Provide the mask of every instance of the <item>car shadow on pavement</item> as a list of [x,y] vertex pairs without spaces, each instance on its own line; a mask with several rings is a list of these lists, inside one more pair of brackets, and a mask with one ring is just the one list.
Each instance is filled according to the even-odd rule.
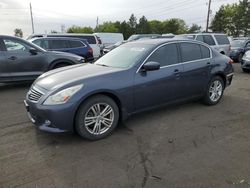
[[20,89],[25,88],[29,88],[32,84],[34,82],[30,81],[26,81],[24,82],[18,82],[4,83],[0,83],[0,91],[5,90],[9,90],[18,89],[16,88]]

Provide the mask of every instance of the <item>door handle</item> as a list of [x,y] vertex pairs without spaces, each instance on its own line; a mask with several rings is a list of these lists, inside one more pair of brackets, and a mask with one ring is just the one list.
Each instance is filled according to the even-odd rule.
[[175,68],[174,73],[176,76],[180,76],[180,72],[177,68],[176,70]]
[[207,65],[210,65],[212,63],[208,62],[207,61]]
[[18,58],[14,56],[12,56],[7,59],[12,60],[16,60]]

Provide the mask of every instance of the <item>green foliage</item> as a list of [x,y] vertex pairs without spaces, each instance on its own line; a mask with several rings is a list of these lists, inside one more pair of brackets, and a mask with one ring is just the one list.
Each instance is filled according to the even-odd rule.
[[197,33],[201,32],[201,26],[199,26],[196,24],[192,24],[192,25],[188,30],[187,32],[190,33]]
[[23,33],[22,29],[16,28],[14,31],[14,36],[22,38],[23,37]]
[[[174,18],[169,20],[161,21],[156,20],[148,21],[146,17],[142,16],[137,23],[137,19],[134,14],[132,14],[127,22],[125,19],[123,22],[115,21],[117,22],[105,22],[94,29],[95,32],[100,32],[123,33],[125,39],[128,39],[131,35],[136,34],[161,34],[166,33],[181,34],[185,33],[189,30],[184,21],[185,20]],[[73,26],[67,30],[68,33],[93,33],[93,29],[89,27],[83,27]],[[201,28],[197,25],[194,26],[196,27],[192,29],[200,29]]]
[[73,26],[67,29],[67,33],[93,33],[93,29],[90,27],[85,27]]
[[119,30],[115,24],[116,23],[108,22],[104,22],[103,24],[98,26],[95,30],[95,32],[106,32],[117,33]]
[[238,3],[240,4],[234,4],[223,6],[221,6],[219,10],[216,14],[212,22],[210,27],[213,31],[214,32],[221,32],[229,34],[227,35],[237,36],[242,35],[246,36],[250,34],[250,29],[249,31],[250,25],[250,2],[247,0],[243,0]]
[[164,33],[181,34],[187,33],[187,31],[188,29],[186,24],[184,20],[176,18],[172,18],[172,19],[164,21],[163,24],[163,31]]

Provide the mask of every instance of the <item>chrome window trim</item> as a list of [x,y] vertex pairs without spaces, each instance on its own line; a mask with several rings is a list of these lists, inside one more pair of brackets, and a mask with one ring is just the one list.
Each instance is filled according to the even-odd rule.
[[160,48],[166,45],[171,44],[175,44],[188,43],[192,43],[196,44],[201,45],[209,49],[210,53],[210,57],[208,58],[204,58],[190,61],[180,62],[175,64],[169,65],[164,66],[160,67],[160,69],[168,67],[172,67],[173,66],[187,64],[195,62],[202,60],[206,60],[211,59],[213,58],[212,53],[212,52],[211,48],[203,44],[196,42],[190,41],[186,42],[188,41],[179,41],[177,42],[171,42],[165,43],[159,46],[155,49],[147,56],[143,62],[139,67],[136,72],[136,73],[140,73],[139,72],[141,68],[153,53]]

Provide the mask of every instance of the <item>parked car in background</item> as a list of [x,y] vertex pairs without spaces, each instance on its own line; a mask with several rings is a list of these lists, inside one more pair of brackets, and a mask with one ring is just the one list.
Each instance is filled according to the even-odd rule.
[[230,50],[231,47],[230,42],[227,36],[228,35],[217,33],[197,33],[195,34],[188,34],[180,35],[189,39],[196,40],[203,42],[209,45],[218,51],[222,54],[227,55],[228,57]]
[[98,33],[93,33],[101,39],[102,43],[104,46],[104,48],[111,45],[114,45],[115,43],[124,41],[124,38],[122,33],[107,33],[102,32]]
[[34,34],[29,36],[28,38],[29,40],[33,38],[48,37],[71,37],[75,38],[86,39],[93,50],[93,53],[94,59],[98,59],[101,55],[101,45],[99,44],[98,37],[96,35],[92,34],[84,34],[86,33],[80,34],[71,34],[68,33],[64,34]]
[[38,46],[19,38],[10,36],[0,35],[0,82],[8,82],[29,80],[33,80],[46,71],[65,66],[77,64],[84,63],[84,58],[73,54],[60,52],[50,52],[43,49]]
[[248,51],[246,51],[242,58],[241,66],[243,71],[246,72],[250,72],[250,50]]
[[231,41],[231,50],[229,55],[231,59],[232,59],[236,62],[241,62],[243,56],[246,51],[250,50],[250,39],[246,38],[237,38]]
[[113,50],[99,59],[93,64],[86,64],[82,66],[66,68],[48,72],[43,75],[36,80],[27,94],[25,104],[31,121],[35,124],[42,130],[53,132],[76,131],[81,136],[86,139],[95,140],[101,139],[111,134],[118,124],[119,120],[124,120],[131,115],[140,112],[164,105],[182,101],[201,99],[206,105],[214,105],[218,103],[222,97],[224,89],[231,84],[233,76],[233,68],[231,64],[232,60],[228,57],[221,54],[203,43],[197,41],[165,39],[152,39],[125,43]]
[[160,37],[162,36],[159,34],[135,34],[133,35],[132,35],[129,37],[127,41],[129,42],[144,38],[149,38],[147,39],[151,38],[155,38]]
[[93,51],[86,39],[71,38],[65,37],[43,37],[39,38],[34,38],[29,41],[43,48],[44,49],[51,51],[59,51],[71,53],[84,57],[86,62],[89,62],[94,60],[93,55]]
[[116,48],[121,45],[127,42],[125,41],[120,41],[122,42],[118,42],[112,45],[108,46],[103,49],[103,53],[105,54]]

